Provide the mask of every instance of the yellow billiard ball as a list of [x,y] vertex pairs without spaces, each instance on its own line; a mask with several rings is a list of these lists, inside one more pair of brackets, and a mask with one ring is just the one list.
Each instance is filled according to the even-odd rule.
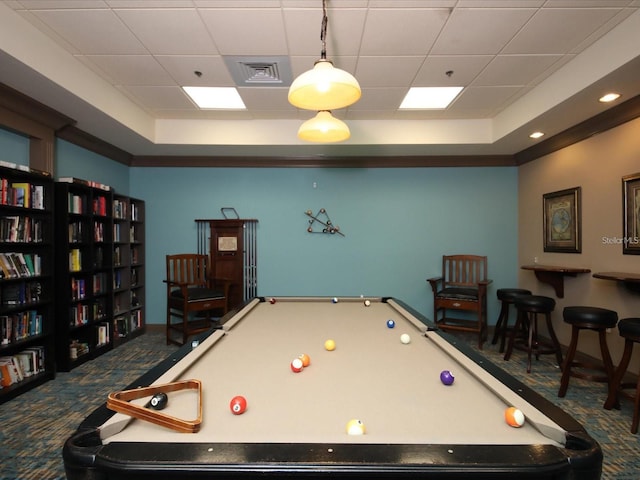
[[331,351],[335,350],[336,346],[335,341],[331,339],[325,341],[324,346],[327,351]]

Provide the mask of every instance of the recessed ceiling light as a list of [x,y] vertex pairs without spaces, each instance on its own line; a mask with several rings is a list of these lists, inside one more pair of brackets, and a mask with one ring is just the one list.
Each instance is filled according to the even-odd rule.
[[247,109],[241,98],[236,88],[232,87],[194,87],[184,86],[183,89],[199,108],[204,109]]
[[531,133],[529,136],[530,138],[535,139],[542,138],[540,137],[544,136],[544,133],[539,131],[538,131]]
[[445,109],[456,97],[460,93],[464,87],[413,87],[408,92],[400,105],[400,109]]
[[605,103],[611,102],[619,98],[620,94],[612,92],[613,93],[608,93],[601,97],[599,99],[600,102]]

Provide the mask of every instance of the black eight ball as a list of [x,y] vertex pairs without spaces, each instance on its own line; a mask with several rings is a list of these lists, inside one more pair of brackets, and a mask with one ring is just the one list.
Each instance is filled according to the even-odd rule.
[[161,392],[153,396],[150,401],[150,405],[153,409],[160,410],[164,409],[167,405],[168,401],[168,396],[164,393]]

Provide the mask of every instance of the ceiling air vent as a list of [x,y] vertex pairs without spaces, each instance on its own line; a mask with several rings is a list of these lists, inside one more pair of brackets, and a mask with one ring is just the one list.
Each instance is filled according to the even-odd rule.
[[292,81],[292,75],[289,60],[287,56],[269,57],[224,56],[224,59],[231,75],[237,86],[254,86],[263,87],[267,86],[286,87],[290,85]]

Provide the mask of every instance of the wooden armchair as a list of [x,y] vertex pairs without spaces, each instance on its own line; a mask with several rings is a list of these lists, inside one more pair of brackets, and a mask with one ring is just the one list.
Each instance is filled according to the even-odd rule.
[[[174,343],[180,345],[185,344],[189,336],[208,330],[214,326],[212,314],[218,309],[221,316],[227,313],[228,307],[229,281],[222,279],[213,279],[208,276],[209,266],[208,255],[196,254],[176,254],[166,256],[166,269],[167,301],[166,338],[167,344]],[[182,343],[172,337],[171,332],[179,332],[182,336]],[[177,323],[174,318],[180,319]]]
[[[477,332],[479,336],[479,348],[481,349],[487,335],[487,288],[491,281],[487,277],[487,257],[474,255],[452,255],[443,257],[441,276],[427,279],[432,289],[434,297],[434,321],[438,327],[444,330],[452,330],[472,332]],[[459,318],[450,316],[450,311],[459,311]]]

